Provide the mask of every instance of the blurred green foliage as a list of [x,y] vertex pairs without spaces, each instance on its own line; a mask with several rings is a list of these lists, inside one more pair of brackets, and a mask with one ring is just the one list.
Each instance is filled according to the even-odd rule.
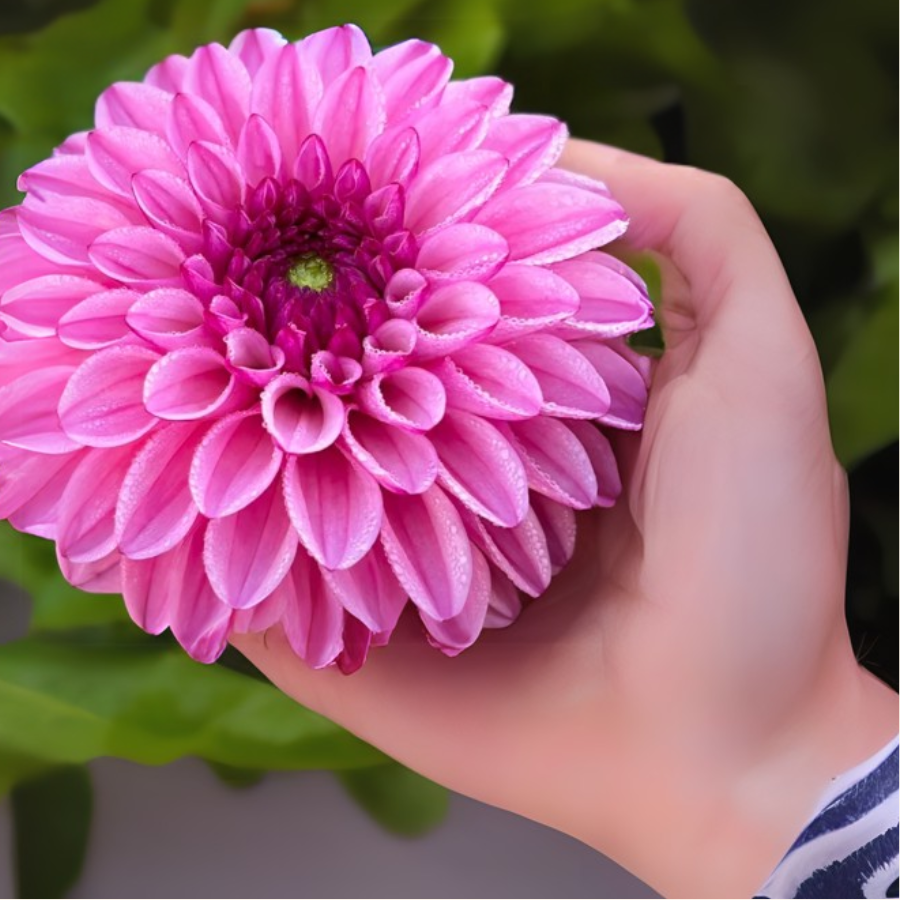
[[[231,0],[22,0],[0,8],[0,206],[16,203],[15,177],[72,132],[90,127],[95,97],[115,79],[137,79],[158,59],[258,24],[278,28],[291,38],[349,20],[362,25],[376,46],[415,36],[438,42],[455,61],[458,77],[492,71],[515,83],[517,110],[550,113],[566,120],[575,134],[723,173],[742,187],[759,211],[775,240],[819,346],[825,370],[836,450],[851,473],[853,518],[848,611],[860,650],[887,678],[896,678],[897,512],[894,492],[882,490],[896,472],[898,279],[897,252],[897,56],[895,8],[881,0],[761,0],[743,5],[706,0]],[[446,800],[441,793],[320,718],[289,703],[270,686],[225,668],[197,666],[163,639],[149,640],[130,625],[117,599],[79,594],[59,578],[50,544],[0,529],[0,576],[27,587],[35,601],[31,635],[0,649],[0,790],[58,766],[113,754],[155,765],[188,753],[204,756],[232,783],[251,781],[261,768],[343,767],[348,790],[381,821],[400,833],[424,828],[438,819]]]

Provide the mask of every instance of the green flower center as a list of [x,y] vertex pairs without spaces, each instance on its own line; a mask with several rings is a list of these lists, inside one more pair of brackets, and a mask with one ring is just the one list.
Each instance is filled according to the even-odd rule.
[[288,282],[298,288],[311,290],[320,293],[330,287],[334,279],[334,272],[332,267],[325,259],[314,253],[306,253],[296,258],[288,270],[287,277]]

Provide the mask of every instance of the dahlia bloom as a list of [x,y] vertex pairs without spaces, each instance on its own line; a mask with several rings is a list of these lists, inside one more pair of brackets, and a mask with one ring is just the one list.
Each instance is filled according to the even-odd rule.
[[640,429],[647,395],[647,371],[624,337],[651,324],[651,309],[642,281],[623,264],[596,249],[624,233],[627,217],[603,184],[554,168],[567,135],[563,124],[546,116],[508,114],[512,87],[495,77],[450,81],[452,64],[437,47],[414,39],[373,54],[361,30],[348,24],[291,43],[268,29],[243,32],[226,48],[215,43],[155,65],[141,83],[116,83],[99,96],[93,130],[74,135],[20,178],[23,203],[0,214],[0,511],[17,529],[54,540],[64,577],[89,592],[121,592],[134,622],[152,634],[168,628],[195,659],[212,661],[232,634],[282,626],[295,652],[314,667],[359,668],[370,646],[386,643],[408,601],[414,604],[432,644],[451,655],[470,645],[484,627],[502,627],[517,618],[524,595],[539,596],[574,551],[575,510],[612,504],[621,487],[606,428]]

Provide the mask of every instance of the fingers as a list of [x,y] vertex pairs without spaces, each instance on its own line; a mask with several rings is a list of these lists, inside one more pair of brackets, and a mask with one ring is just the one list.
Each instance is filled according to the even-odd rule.
[[740,346],[752,343],[761,352],[797,352],[799,339],[807,349],[812,342],[778,255],[749,201],[736,186],[723,177],[688,167],[669,165],[617,149],[584,141],[570,140],[561,162],[566,168],[604,181],[632,219],[624,242],[637,250],[655,250],[671,260],[691,286],[680,299],[688,308],[675,310],[690,316],[703,334]]

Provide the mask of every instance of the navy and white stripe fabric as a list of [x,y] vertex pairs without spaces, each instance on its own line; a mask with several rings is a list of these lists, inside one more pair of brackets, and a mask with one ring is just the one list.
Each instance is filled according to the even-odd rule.
[[760,898],[881,898],[898,896],[898,819],[900,815],[898,742],[897,738],[865,762],[835,779],[814,816],[755,897]]

